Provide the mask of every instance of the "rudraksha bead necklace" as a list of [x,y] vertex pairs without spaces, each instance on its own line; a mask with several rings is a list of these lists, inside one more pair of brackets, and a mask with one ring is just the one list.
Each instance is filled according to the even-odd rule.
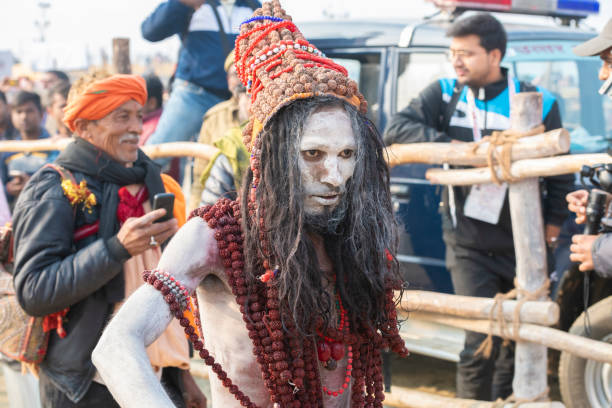
[[[342,395],[353,379],[351,407],[371,406],[380,408],[384,399],[380,349],[389,348],[401,355],[406,355],[406,350],[398,332],[392,288],[385,291],[385,308],[389,323],[375,330],[362,322],[351,335],[348,331],[348,316],[341,304],[341,298],[337,296],[340,312],[340,324],[335,336],[324,335],[322,339],[336,345],[338,338],[347,345],[348,362],[345,378],[341,389],[331,390],[321,384],[318,369],[319,354],[315,347],[315,342],[299,335],[292,319],[286,319],[284,331],[279,309],[278,290],[272,286],[273,278],[267,283],[262,282],[247,286],[242,255],[242,237],[238,203],[222,200],[214,206],[207,206],[194,211],[192,215],[201,216],[215,231],[215,235],[231,289],[238,303],[253,345],[253,352],[262,369],[262,377],[270,395],[271,401],[286,407],[322,407],[321,391],[331,396]],[[143,278],[162,293],[172,312],[179,320],[194,348],[227,389],[243,406],[255,408],[255,404],[228,378],[227,374],[204,347],[196,298],[185,307],[185,298],[189,296],[184,287],[168,275],[158,271],[145,271]],[[343,358],[337,345],[334,357]],[[189,312],[193,313],[193,319],[188,318]]]
[[[345,391],[327,389],[321,385],[318,369],[318,355],[315,342],[299,335],[292,318],[281,319],[280,304],[274,276],[267,283],[245,279],[242,251],[242,239],[239,203],[223,199],[214,206],[206,206],[193,212],[191,216],[200,216],[214,229],[221,257],[225,266],[229,284],[239,306],[253,345],[253,352],[262,369],[262,377],[270,395],[271,401],[287,407],[322,407],[322,391],[331,396],[340,395]],[[324,335],[334,341],[340,339],[347,345],[347,355],[350,359],[342,389],[347,389],[353,378],[351,406],[360,408],[366,404],[380,408],[384,399],[380,349],[389,347],[398,354],[405,355],[406,351],[398,332],[392,288],[385,291],[385,311],[394,313],[387,324],[374,330],[363,322],[352,333],[348,332],[348,316],[345,310],[343,314],[339,295],[340,322],[345,321],[342,332],[335,329],[334,336]]]

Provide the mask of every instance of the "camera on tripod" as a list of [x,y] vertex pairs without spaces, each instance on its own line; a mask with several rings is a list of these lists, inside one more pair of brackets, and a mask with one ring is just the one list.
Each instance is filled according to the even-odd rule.
[[583,166],[580,172],[581,183],[586,187],[586,178],[595,187],[589,193],[586,209],[586,218],[584,235],[594,235],[603,232],[612,232],[612,210],[607,206],[608,198],[612,192],[612,164],[598,164],[594,166]]

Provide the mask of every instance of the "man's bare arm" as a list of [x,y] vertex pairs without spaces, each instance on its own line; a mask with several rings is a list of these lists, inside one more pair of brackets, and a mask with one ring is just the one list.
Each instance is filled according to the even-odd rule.
[[[153,371],[146,352],[146,347],[161,335],[173,317],[161,293],[148,284],[138,289],[126,302],[108,325],[92,355],[92,360],[110,391],[122,407],[173,407],[172,403],[161,386]],[[216,272],[220,265],[214,233],[201,218],[194,218],[182,227],[165,250],[159,263],[158,269],[169,273],[179,280],[191,293],[207,274]]]
[[147,406],[147,408],[174,407],[153,371],[146,350],[146,345],[154,341],[165,329],[173,317],[160,292],[149,285],[144,285],[135,292],[111,321],[108,327],[103,334],[92,354],[92,360],[107,386],[120,406],[125,407]]

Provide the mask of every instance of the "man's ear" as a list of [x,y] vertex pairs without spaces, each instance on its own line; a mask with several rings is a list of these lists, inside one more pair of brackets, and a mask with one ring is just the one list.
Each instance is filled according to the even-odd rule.
[[499,66],[501,65],[502,55],[501,50],[497,49],[494,49],[489,52],[489,55],[494,65]]
[[73,132],[84,139],[89,140],[91,139],[91,129],[94,123],[92,121],[80,118],[79,118],[75,120],[75,132]]

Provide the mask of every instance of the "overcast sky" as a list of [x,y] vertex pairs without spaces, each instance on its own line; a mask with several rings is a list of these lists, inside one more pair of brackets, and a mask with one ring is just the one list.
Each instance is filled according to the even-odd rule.
[[[38,61],[38,69],[47,69],[55,61],[59,68],[76,68],[84,65],[85,55],[89,52],[94,61],[99,61],[102,48],[109,55],[112,37],[129,37],[131,41],[132,59],[138,59],[138,55],[160,53],[172,56],[176,54],[179,42],[176,36],[158,43],[150,43],[141,38],[140,24],[144,18],[154,10],[161,0],[41,0],[51,5],[46,12],[49,25],[46,31],[46,42],[42,44],[36,40],[40,35],[35,22],[41,22],[40,0],[0,0],[0,50],[11,50],[13,54],[26,63]],[[436,9],[424,0],[281,0],[284,7],[294,18],[297,22],[325,19],[324,10],[329,14],[354,18],[417,17],[433,13]],[[590,18],[588,22],[591,27],[601,28],[612,13],[612,0],[600,0],[603,12],[596,18]]]

